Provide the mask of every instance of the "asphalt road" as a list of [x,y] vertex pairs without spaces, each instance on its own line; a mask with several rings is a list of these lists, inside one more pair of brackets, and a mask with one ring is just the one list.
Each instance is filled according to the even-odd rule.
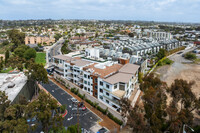
[[51,48],[47,51],[48,53],[48,57],[46,57],[48,64],[49,62],[48,66],[51,66],[51,62],[53,61],[52,58],[54,56],[62,54],[61,53],[60,48],[61,50],[62,44],[63,44],[65,40],[64,39],[60,39],[62,40],[57,41],[52,48]]
[[[51,81],[49,81],[49,84],[41,84],[47,91],[59,101],[62,105],[66,105],[68,113],[65,117],[63,123],[65,127],[69,127],[68,126],[77,124],[77,110],[75,106],[74,105],[71,100],[72,96],[70,95],[65,91]],[[90,129],[91,127],[95,125],[98,120],[100,120],[100,118],[94,114],[94,113],[87,109],[87,110],[84,111],[80,110],[79,113],[79,123],[81,127],[82,128],[86,129],[86,130],[91,132]]]

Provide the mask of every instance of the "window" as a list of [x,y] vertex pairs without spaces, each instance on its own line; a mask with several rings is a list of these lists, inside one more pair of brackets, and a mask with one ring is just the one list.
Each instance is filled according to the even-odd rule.
[[84,81],[84,84],[87,84],[87,81]]
[[106,101],[109,105],[109,101],[107,100]]
[[95,91],[95,96],[97,96],[97,93]]
[[85,88],[84,86],[84,90],[87,90],[86,86]]
[[110,89],[108,88],[111,87],[107,84],[106,83],[106,88]]
[[95,89],[97,89],[97,86],[95,84]]
[[106,95],[109,96],[109,94],[110,93],[106,92]]
[[117,106],[113,104],[112,107],[116,109],[119,108]]
[[103,98],[104,97],[100,96],[100,99],[103,100]]
[[87,78],[87,76],[88,75],[84,74],[84,78]]
[[114,87],[114,89],[117,89],[117,84],[115,84]]
[[120,83],[119,86],[119,90],[123,90],[124,92],[125,88],[125,83]]
[[103,86],[103,82],[101,81],[100,80],[100,85]]
[[95,78],[95,83],[97,83],[97,78]]
[[100,89],[100,92],[103,93],[103,89]]
[[89,74],[88,76],[88,80],[90,78]]
[[90,85],[90,82],[88,82],[88,85]]
[[90,92],[90,88],[88,88],[89,93]]

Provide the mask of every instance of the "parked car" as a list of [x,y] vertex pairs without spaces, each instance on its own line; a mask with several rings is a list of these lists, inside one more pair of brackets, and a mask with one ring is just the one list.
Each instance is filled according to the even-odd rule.
[[72,103],[78,104],[79,101],[77,99],[73,98],[71,98]]
[[83,102],[79,102],[78,105],[79,109],[82,109],[83,111],[87,109],[84,104]]

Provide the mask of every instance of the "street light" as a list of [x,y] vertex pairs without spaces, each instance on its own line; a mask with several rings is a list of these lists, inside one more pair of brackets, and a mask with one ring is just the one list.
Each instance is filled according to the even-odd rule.
[[186,133],[185,128],[186,127],[188,127],[193,133],[194,131],[194,129],[193,129],[189,126],[186,124],[184,124],[183,127],[183,133]]

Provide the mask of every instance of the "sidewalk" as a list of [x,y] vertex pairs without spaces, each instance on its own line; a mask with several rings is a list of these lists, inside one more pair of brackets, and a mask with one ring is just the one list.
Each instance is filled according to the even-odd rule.
[[[84,102],[86,107],[89,109],[99,117],[103,120],[100,122],[99,121],[99,125],[102,125],[100,126],[105,127],[111,131],[109,132],[115,131],[117,128],[117,132],[120,132],[120,125],[117,124],[107,116],[102,113],[95,108],[91,106],[91,105],[86,102]],[[67,89],[62,85],[59,83],[53,78],[48,78],[50,79],[61,88],[71,95],[79,101],[82,101],[82,99],[73,93],[68,89]]]

